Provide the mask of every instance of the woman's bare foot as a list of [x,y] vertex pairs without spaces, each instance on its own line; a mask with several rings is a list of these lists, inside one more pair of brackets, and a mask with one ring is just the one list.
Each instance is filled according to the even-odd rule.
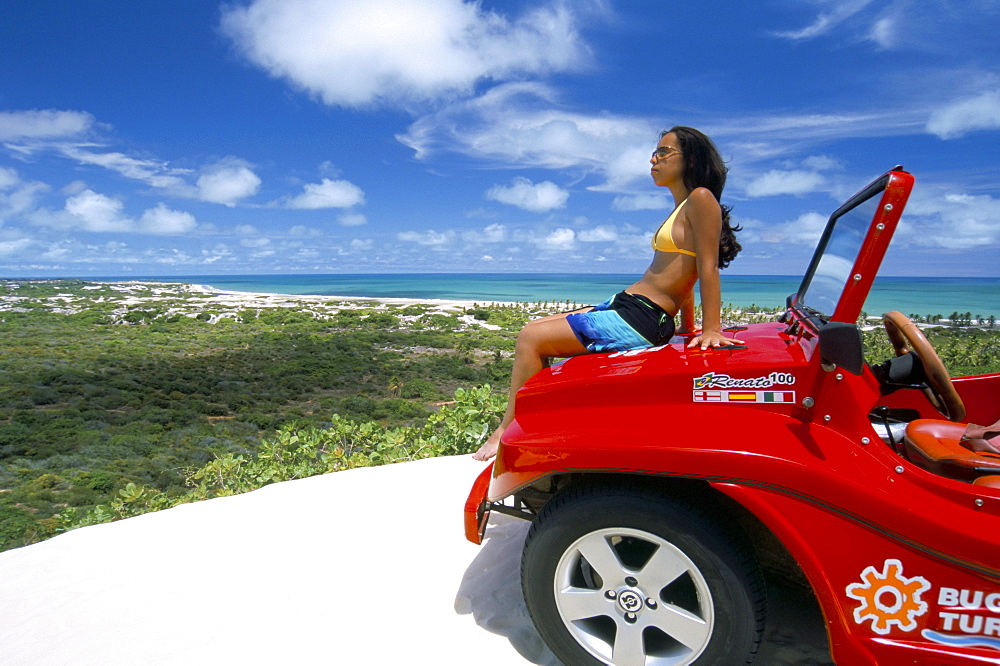
[[503,433],[503,429],[499,428],[493,432],[487,440],[472,456],[475,460],[482,461],[486,461],[496,456],[499,446],[501,437]]

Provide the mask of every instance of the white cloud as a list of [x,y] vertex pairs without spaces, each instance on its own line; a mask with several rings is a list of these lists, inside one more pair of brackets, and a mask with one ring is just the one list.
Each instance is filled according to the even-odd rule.
[[198,198],[207,202],[223,204],[230,207],[234,206],[241,200],[254,195],[258,190],[262,180],[251,170],[249,165],[242,160],[233,157],[229,157],[204,168],[202,174],[197,180]]
[[8,218],[22,214],[33,209],[41,195],[50,190],[46,184],[37,181],[27,182],[22,181],[16,170],[0,167],[0,224],[4,223]]
[[180,189],[189,188],[184,179],[190,172],[185,170],[173,169],[164,163],[155,160],[134,158],[119,152],[100,153],[89,150],[94,146],[74,145],[62,145],[58,148],[64,155],[81,163],[99,166],[115,172],[127,178],[141,181],[158,188],[173,188]]
[[368,220],[366,216],[360,213],[353,212],[355,213],[347,213],[343,214],[338,217],[338,223],[343,226],[349,227],[360,226],[367,224]]
[[796,114],[786,115],[775,113],[733,115],[714,125],[710,133],[717,144],[726,148],[724,152],[739,154],[742,162],[766,160],[787,155],[800,155],[816,146],[848,138],[878,137],[882,138],[912,134],[919,131],[927,118],[917,110],[894,109],[890,112],[880,112],[813,114]]
[[1000,90],[985,91],[974,97],[952,103],[934,111],[927,122],[927,130],[943,139],[952,139],[973,131],[987,129],[1000,129]]
[[936,188],[932,190],[915,191],[907,205],[904,221],[896,232],[897,239],[894,243],[902,242],[908,244],[957,250],[994,247],[1000,244],[1000,226],[996,222],[1000,217],[1000,200],[990,195],[973,195]]
[[96,122],[90,113],[75,111],[39,110],[0,112],[0,140],[7,141],[42,139],[46,140],[61,139],[78,136],[90,130]]
[[84,180],[74,180],[61,188],[57,191],[62,195],[68,197],[83,191],[88,188]]
[[[649,237],[647,232],[633,233],[626,228],[624,232],[611,225],[584,226],[585,220],[578,226],[549,226],[543,223],[537,224],[513,225],[493,224],[477,229],[452,228],[439,230],[401,232],[396,235],[396,244],[391,250],[396,259],[410,265],[432,266],[425,262],[411,263],[421,257],[426,257],[428,251],[448,252],[448,265],[453,269],[481,266],[480,262],[488,261],[530,266],[533,261],[543,261],[552,268],[553,262],[567,259],[567,263],[559,266],[579,266],[580,257],[567,258],[586,246],[591,260],[596,261],[598,256],[633,259],[637,251],[648,252]],[[379,255],[390,250],[376,238],[375,247]],[[597,247],[596,257],[589,248]]]
[[495,223],[487,226],[482,231],[480,238],[485,242],[495,243],[504,242],[507,238],[507,229],[505,225]]
[[612,209],[620,211],[664,210],[671,206],[671,201],[666,194],[641,194],[639,195],[622,195],[615,198],[612,203]]
[[316,248],[301,248],[295,251],[294,259],[298,261],[306,261],[313,262],[321,258],[321,254]]
[[[827,36],[835,37],[841,45],[869,42],[881,50],[905,48],[938,54],[975,51],[990,52],[995,45],[995,38],[991,31],[980,28],[994,24],[1000,5],[996,0],[965,0],[958,2],[950,0],[879,0],[806,0],[810,4],[821,6],[820,12],[811,24],[797,30],[774,32],[776,36],[796,41],[801,41]],[[927,85],[925,80],[916,86]]]
[[759,243],[780,244],[803,244],[809,246],[815,246],[830,217],[816,212],[809,212],[803,214],[791,221],[777,224],[769,223],[760,223],[753,220],[739,222],[744,226],[744,231],[740,233],[739,238],[744,247],[750,247]]
[[0,191],[10,189],[20,184],[21,180],[16,170],[3,167],[0,167]]
[[[587,187],[591,190],[618,193],[635,192],[637,186],[650,184],[649,157],[662,128],[657,120],[601,113],[588,114],[569,111],[552,89],[540,83],[521,82],[498,85],[477,98],[454,103],[416,120],[397,140],[415,150],[417,159],[423,160],[445,151],[461,154],[485,163],[503,167],[534,168],[598,175],[603,181]],[[772,113],[720,116],[710,125],[704,126],[726,157],[737,156],[740,170],[733,175],[747,174],[747,164],[806,154],[818,146],[848,138],[885,137],[918,134],[926,123],[927,114],[915,107],[905,110],[786,115]],[[833,159],[819,155],[803,162],[799,157],[800,170],[821,171],[840,167]],[[630,200],[625,195],[617,202],[623,211],[629,206],[652,206],[651,199]]]
[[804,158],[801,165],[808,169],[814,171],[842,170],[843,166],[840,161],[832,157],[825,155],[815,155]]
[[511,18],[484,9],[479,3],[456,0],[256,0],[243,7],[232,6],[223,11],[221,28],[251,62],[269,73],[319,97],[325,104],[358,107],[381,103],[401,105],[469,92],[479,80],[495,80],[578,68],[587,55],[577,32],[576,21],[568,3],[552,2],[534,6],[519,17]]
[[137,220],[125,214],[124,205],[121,200],[87,189],[68,198],[63,210],[54,212],[42,209],[33,212],[27,217],[33,224],[59,229],[76,229],[97,233],[134,233],[156,235],[178,235],[188,233],[197,227],[196,219],[189,213],[171,209],[162,203],[143,212]]
[[477,98],[450,105],[415,122],[397,139],[414,150],[418,159],[426,159],[437,151],[448,150],[488,162],[493,161],[501,164],[561,170],[574,169],[602,174],[607,183],[591,189],[612,191],[638,179],[649,179],[649,158],[661,128],[647,120],[603,114],[590,115],[564,111],[551,88],[538,83],[520,82],[496,86]]
[[824,0],[823,4],[834,5],[830,11],[819,14],[813,23],[799,30],[778,32],[774,33],[778,36],[797,41],[817,37],[827,33],[863,10],[875,0]]
[[[207,249],[203,249],[200,253],[200,262],[204,264],[213,264],[233,258],[235,253],[226,245],[221,243]],[[185,257],[181,258],[184,253],[178,250],[174,250],[178,259],[177,263],[188,263],[196,260],[192,258]]]
[[525,177],[517,177],[507,186],[497,185],[489,189],[485,194],[488,199],[530,211],[539,213],[565,207],[570,193],[549,181],[545,181],[535,184]]
[[815,191],[826,181],[821,174],[812,171],[792,170],[771,170],[753,180],[746,186],[746,194],[750,197],[757,197],[781,195],[787,194],[800,195]]
[[323,234],[317,229],[305,226],[306,225],[294,225],[288,230],[288,234],[293,237],[318,237]]
[[605,226],[600,226],[590,229],[582,230],[577,233],[577,239],[581,242],[615,242],[618,238],[618,233],[613,227]]
[[396,236],[397,240],[408,243],[413,243],[424,246],[442,246],[450,244],[455,238],[456,235],[454,231],[449,231],[441,233],[431,230],[421,232],[415,231],[400,232]]
[[[261,182],[248,163],[236,157],[228,157],[203,167],[196,183],[191,183],[195,171],[174,167],[166,162],[145,157],[137,157],[116,151],[105,151],[99,144],[88,141],[67,141],[97,125],[92,115],[79,112],[50,111],[0,112],[0,139],[22,139],[28,142],[23,145],[7,144],[7,148],[28,156],[48,149],[83,165],[96,166],[165,191],[171,195],[233,206],[239,201],[256,193]],[[86,187],[74,184],[63,189],[74,194],[84,191]]]
[[892,48],[898,45],[900,40],[900,27],[898,18],[886,16],[877,20],[872,26],[867,37],[882,49],[887,50]]
[[182,234],[192,231],[197,225],[194,216],[189,213],[170,209],[161,202],[157,207],[145,210],[138,222],[137,230],[146,233],[160,235],[173,235]]
[[66,200],[65,211],[74,218],[80,228],[93,232],[119,232],[130,231],[132,227],[132,221],[123,215],[123,203],[116,199],[100,194],[88,189]]
[[60,245],[51,245],[42,252],[41,256],[50,261],[59,261],[72,256],[72,250],[68,247]]
[[301,209],[348,208],[365,203],[365,195],[361,188],[347,181],[341,180],[332,180],[324,178],[320,183],[304,185],[303,193],[290,199],[287,204],[288,208]]
[[572,229],[566,228],[560,228],[553,231],[537,241],[537,245],[542,249],[547,250],[566,251],[574,249],[576,245],[576,234]]
[[472,243],[500,243],[508,241],[508,230],[506,226],[498,223],[494,223],[489,225],[482,229],[468,230],[462,233],[463,240]]
[[29,247],[33,244],[31,239],[26,237],[19,237],[21,238],[5,239],[0,240],[0,256],[12,255],[24,249]]

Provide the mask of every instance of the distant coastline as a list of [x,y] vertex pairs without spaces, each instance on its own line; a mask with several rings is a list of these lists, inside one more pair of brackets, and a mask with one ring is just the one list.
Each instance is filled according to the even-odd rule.
[[[116,276],[79,278],[84,280],[115,282],[146,281],[190,284],[217,291],[283,295],[480,302],[567,302],[585,304],[599,303],[636,280],[637,274],[599,274],[413,273],[409,274],[345,274]],[[864,309],[870,315],[879,315],[888,310],[899,310],[905,314],[950,316],[954,312],[976,316],[1000,318],[1000,278],[878,277]],[[800,282],[800,277],[775,275],[769,276],[735,275],[723,272],[723,303],[742,309],[752,306],[771,311],[783,309],[788,295],[795,292]]]

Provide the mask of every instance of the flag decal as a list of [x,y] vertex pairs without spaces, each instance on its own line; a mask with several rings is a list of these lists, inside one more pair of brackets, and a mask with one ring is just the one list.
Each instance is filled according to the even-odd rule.
[[757,391],[735,390],[694,390],[693,395],[693,402],[768,403],[795,403],[795,391]]

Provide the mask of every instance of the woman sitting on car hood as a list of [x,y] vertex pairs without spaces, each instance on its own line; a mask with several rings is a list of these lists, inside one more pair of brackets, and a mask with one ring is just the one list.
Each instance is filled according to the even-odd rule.
[[682,310],[682,332],[694,330],[693,286],[699,282],[703,317],[701,332],[693,337],[687,347],[707,348],[742,343],[721,333],[721,296],[719,273],[742,250],[729,221],[729,207],[719,203],[728,171],[713,142],[704,133],[689,127],[678,126],[663,132],[650,160],[652,181],[658,186],[670,189],[676,207],[652,236],[653,261],[640,280],[602,304],[569,313],[552,315],[528,322],[518,334],[507,409],[500,425],[473,456],[476,460],[488,460],[496,455],[502,434],[513,420],[516,391],[552,357],[569,357],[592,352],[628,351],[666,344],[675,332],[674,316]]

